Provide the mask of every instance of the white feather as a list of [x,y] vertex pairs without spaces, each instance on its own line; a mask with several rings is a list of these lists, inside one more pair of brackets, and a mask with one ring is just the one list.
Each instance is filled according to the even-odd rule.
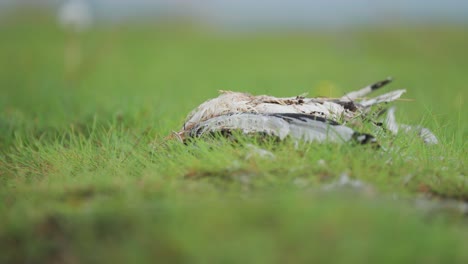
[[366,107],[367,107],[378,104],[391,102],[396,100],[400,98],[402,94],[406,92],[406,90],[405,89],[401,89],[399,90],[391,91],[391,92],[384,94],[368,100],[364,100],[359,103],[361,106]]
[[395,135],[401,130],[406,133],[411,132],[416,132],[418,135],[426,144],[431,145],[438,144],[438,140],[436,136],[428,129],[424,127],[420,126],[413,126],[405,124],[398,124],[396,120],[395,113],[395,107],[390,107],[388,111],[385,121],[386,128],[390,131]]

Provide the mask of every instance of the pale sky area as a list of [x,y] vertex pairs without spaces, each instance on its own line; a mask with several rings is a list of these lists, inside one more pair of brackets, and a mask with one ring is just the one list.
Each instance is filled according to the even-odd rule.
[[[90,6],[94,16],[104,21],[112,21],[125,19],[169,17],[176,15],[192,17],[205,22],[223,26],[290,26],[307,27],[322,26],[365,25],[384,22],[388,23],[404,21],[406,23],[420,23],[443,22],[468,24],[468,0],[395,0],[389,1],[355,0],[205,0],[78,0],[84,1]],[[64,1],[58,0],[0,0],[0,15],[8,13],[19,4],[25,6],[42,6],[57,10]]]

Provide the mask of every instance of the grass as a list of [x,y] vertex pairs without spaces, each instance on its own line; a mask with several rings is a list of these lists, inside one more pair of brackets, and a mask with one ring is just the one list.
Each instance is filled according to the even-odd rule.
[[[147,262],[180,263],[282,263],[286,262],[387,263],[467,263],[468,229],[466,215],[439,204],[468,200],[466,161],[467,118],[465,105],[468,64],[468,29],[454,27],[369,29],[358,31],[232,34],[193,29],[144,26],[99,27],[81,36],[83,63],[71,72],[64,69],[64,51],[68,37],[45,18],[34,21],[13,21],[0,26],[0,231],[0,263],[143,263]],[[185,145],[163,139],[173,130],[178,130],[188,112],[206,99],[215,97],[220,89],[289,97],[309,91],[310,96],[337,96],[390,75],[396,78],[393,88],[407,88],[411,102],[397,102],[397,116],[402,122],[422,125],[433,130],[442,142],[436,146],[426,146],[414,135],[391,136],[381,131],[373,131],[386,151],[353,145],[280,143],[240,137],[236,143],[220,138]],[[365,184],[363,188],[328,188],[344,174]],[[274,152],[274,160],[253,155],[247,143]]]

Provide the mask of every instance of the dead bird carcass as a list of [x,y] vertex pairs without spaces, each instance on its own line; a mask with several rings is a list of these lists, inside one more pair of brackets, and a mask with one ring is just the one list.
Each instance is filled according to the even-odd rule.
[[[351,128],[352,122],[358,118],[372,122],[379,123],[375,120],[371,120],[377,115],[371,106],[380,105],[379,113],[384,111],[384,104],[397,100],[407,91],[402,89],[389,92],[367,100],[365,96],[391,82],[391,77],[384,80],[346,94],[340,98],[308,98],[301,96],[281,98],[265,95],[256,96],[245,93],[226,91],[222,91],[218,97],[204,102],[189,114],[181,130],[175,135],[182,140],[199,137],[204,135],[217,133],[228,134],[233,131],[239,131],[245,134],[257,134],[277,137],[282,140],[288,137],[297,140],[323,142],[323,141],[340,142],[354,141],[360,143],[371,143],[377,141],[372,135],[359,132]],[[424,133],[420,133],[426,143],[437,143],[436,137],[425,128],[396,124],[392,109],[390,118],[386,118],[384,124],[392,133],[398,133],[398,128],[403,126],[408,129],[424,129]]]

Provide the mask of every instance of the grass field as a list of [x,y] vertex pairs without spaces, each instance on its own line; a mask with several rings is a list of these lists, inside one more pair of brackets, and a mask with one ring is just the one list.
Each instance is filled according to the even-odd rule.
[[[324,263],[468,263],[468,223],[466,213],[458,209],[468,200],[467,159],[468,117],[465,103],[468,79],[468,29],[459,27],[395,28],[318,32],[258,33],[222,33],[211,30],[179,27],[125,26],[95,28],[78,39],[83,59],[81,65],[67,70],[64,66],[64,52],[72,39],[46,19],[4,23],[0,28],[0,263]],[[233,90],[280,96],[291,96],[308,92],[310,96],[338,96],[388,76],[396,78],[392,88],[408,88],[405,98],[414,100],[397,102],[397,116],[401,122],[426,126],[439,137],[440,145],[426,147],[419,138],[411,134],[393,137],[382,131],[376,134],[383,149],[345,144],[303,144],[296,148],[293,143],[258,142],[254,139],[242,138],[236,143],[218,139],[185,145],[163,139],[172,131],[180,128],[188,112],[205,100],[217,96],[217,90]],[[361,182],[362,187],[340,187],[335,183],[344,175]],[[254,155],[247,143],[272,151],[274,160]]]

